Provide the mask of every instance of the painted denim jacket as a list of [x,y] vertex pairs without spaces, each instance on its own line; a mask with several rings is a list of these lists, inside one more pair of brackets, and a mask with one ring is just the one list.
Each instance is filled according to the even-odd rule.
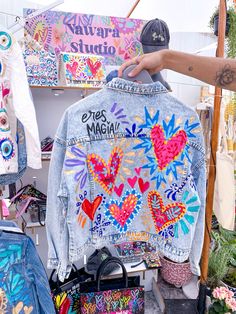
[[37,314],[51,314],[55,313],[54,306],[51,298],[49,286],[46,273],[42,263],[37,253],[33,242],[29,237],[24,234],[6,231],[2,231],[5,229],[10,230],[8,229],[14,230],[16,226],[14,223],[7,221],[0,221],[0,313]]
[[199,274],[199,262],[202,249],[204,229],[205,193],[206,186],[205,173],[205,159],[203,138],[200,123],[196,112],[168,94],[166,89],[158,82],[151,84],[140,84],[127,81],[116,77],[100,91],[80,101],[66,110],[56,134],[49,174],[47,214],[47,231],[49,247],[49,267],[58,269],[61,280],[70,271],[71,263],[79,259],[89,246],[97,246],[124,241],[143,240],[157,245],[161,253],[175,262],[182,262],[189,258],[191,263],[191,269],[194,274]]

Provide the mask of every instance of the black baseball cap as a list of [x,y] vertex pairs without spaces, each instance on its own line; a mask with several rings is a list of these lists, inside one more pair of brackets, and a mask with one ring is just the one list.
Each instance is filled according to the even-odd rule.
[[170,35],[168,27],[166,23],[162,20],[156,18],[156,19],[151,20],[145,24],[142,30],[140,37],[140,41],[142,44],[144,54],[145,53],[149,53],[160,50],[169,48]]

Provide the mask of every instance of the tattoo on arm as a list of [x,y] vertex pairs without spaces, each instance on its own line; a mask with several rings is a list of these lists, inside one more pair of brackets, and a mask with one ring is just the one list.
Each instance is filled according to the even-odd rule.
[[233,70],[229,64],[226,64],[222,70],[217,72],[215,81],[217,86],[224,87],[230,84],[236,80],[236,73],[234,69]]

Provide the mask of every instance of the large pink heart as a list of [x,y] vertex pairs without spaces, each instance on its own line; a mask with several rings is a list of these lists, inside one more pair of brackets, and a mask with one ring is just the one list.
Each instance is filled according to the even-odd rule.
[[128,191],[128,189],[122,199],[121,203],[117,200],[112,200],[112,199],[104,206],[108,209],[105,213],[105,214],[108,218],[116,227],[120,232],[126,232],[128,228],[128,226],[132,221],[138,213],[141,207],[141,195],[134,190]]
[[170,163],[180,155],[184,148],[187,142],[187,136],[185,131],[184,130],[180,130],[168,140],[165,139],[163,128],[159,125],[157,124],[152,128],[150,136],[153,145],[156,158],[158,162],[158,167],[161,171],[162,170]]
[[88,155],[87,158],[88,167],[90,172],[94,178],[95,181],[98,182],[109,195],[112,193],[117,175],[119,171],[123,155],[123,151],[118,147],[115,147],[112,151],[109,159],[108,164],[98,155],[93,153]]
[[180,202],[171,203],[166,206],[164,206],[163,200],[161,196],[158,192],[154,190],[155,191],[150,191],[148,194],[148,205],[152,215],[155,225],[156,232],[158,233],[170,225],[175,223],[179,221],[185,214],[186,212],[186,208],[184,204]]

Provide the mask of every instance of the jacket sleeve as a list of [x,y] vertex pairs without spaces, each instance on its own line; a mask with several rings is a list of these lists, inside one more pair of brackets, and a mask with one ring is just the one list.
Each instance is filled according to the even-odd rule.
[[200,208],[197,219],[193,242],[190,254],[190,263],[192,272],[197,275],[200,275],[200,261],[201,257],[204,238],[205,224],[205,216],[206,194],[206,166],[204,146],[203,139],[202,144],[199,149],[197,149],[194,155],[192,172],[197,191],[200,201]]
[[27,163],[29,167],[36,169],[40,169],[42,165],[41,160],[41,149],[39,137],[38,127],[37,123],[35,110],[33,102],[31,96],[28,83],[27,78],[24,61],[21,49],[18,43],[16,41],[14,44],[14,49],[12,50],[12,54],[9,59],[11,66],[9,73],[10,77],[12,95],[13,99],[13,103],[14,111],[16,116],[24,126],[26,142],[27,158]]
[[36,313],[47,314],[47,313],[54,314],[55,312],[54,306],[52,301],[50,289],[46,273],[42,262],[39,257],[32,239],[28,237],[28,243],[26,251],[26,262],[27,272],[28,278],[32,284],[34,292],[34,294],[37,299],[35,300],[37,304],[32,313]]
[[49,250],[48,253],[48,268],[57,269],[60,280],[63,281],[70,270],[70,266],[68,266],[68,247],[69,243],[68,234],[68,227],[66,222],[66,218],[68,203],[68,194],[63,171],[63,167],[66,149],[67,119],[67,113],[66,111],[61,121],[55,137],[49,170],[48,185],[47,200],[46,223],[46,227]]

